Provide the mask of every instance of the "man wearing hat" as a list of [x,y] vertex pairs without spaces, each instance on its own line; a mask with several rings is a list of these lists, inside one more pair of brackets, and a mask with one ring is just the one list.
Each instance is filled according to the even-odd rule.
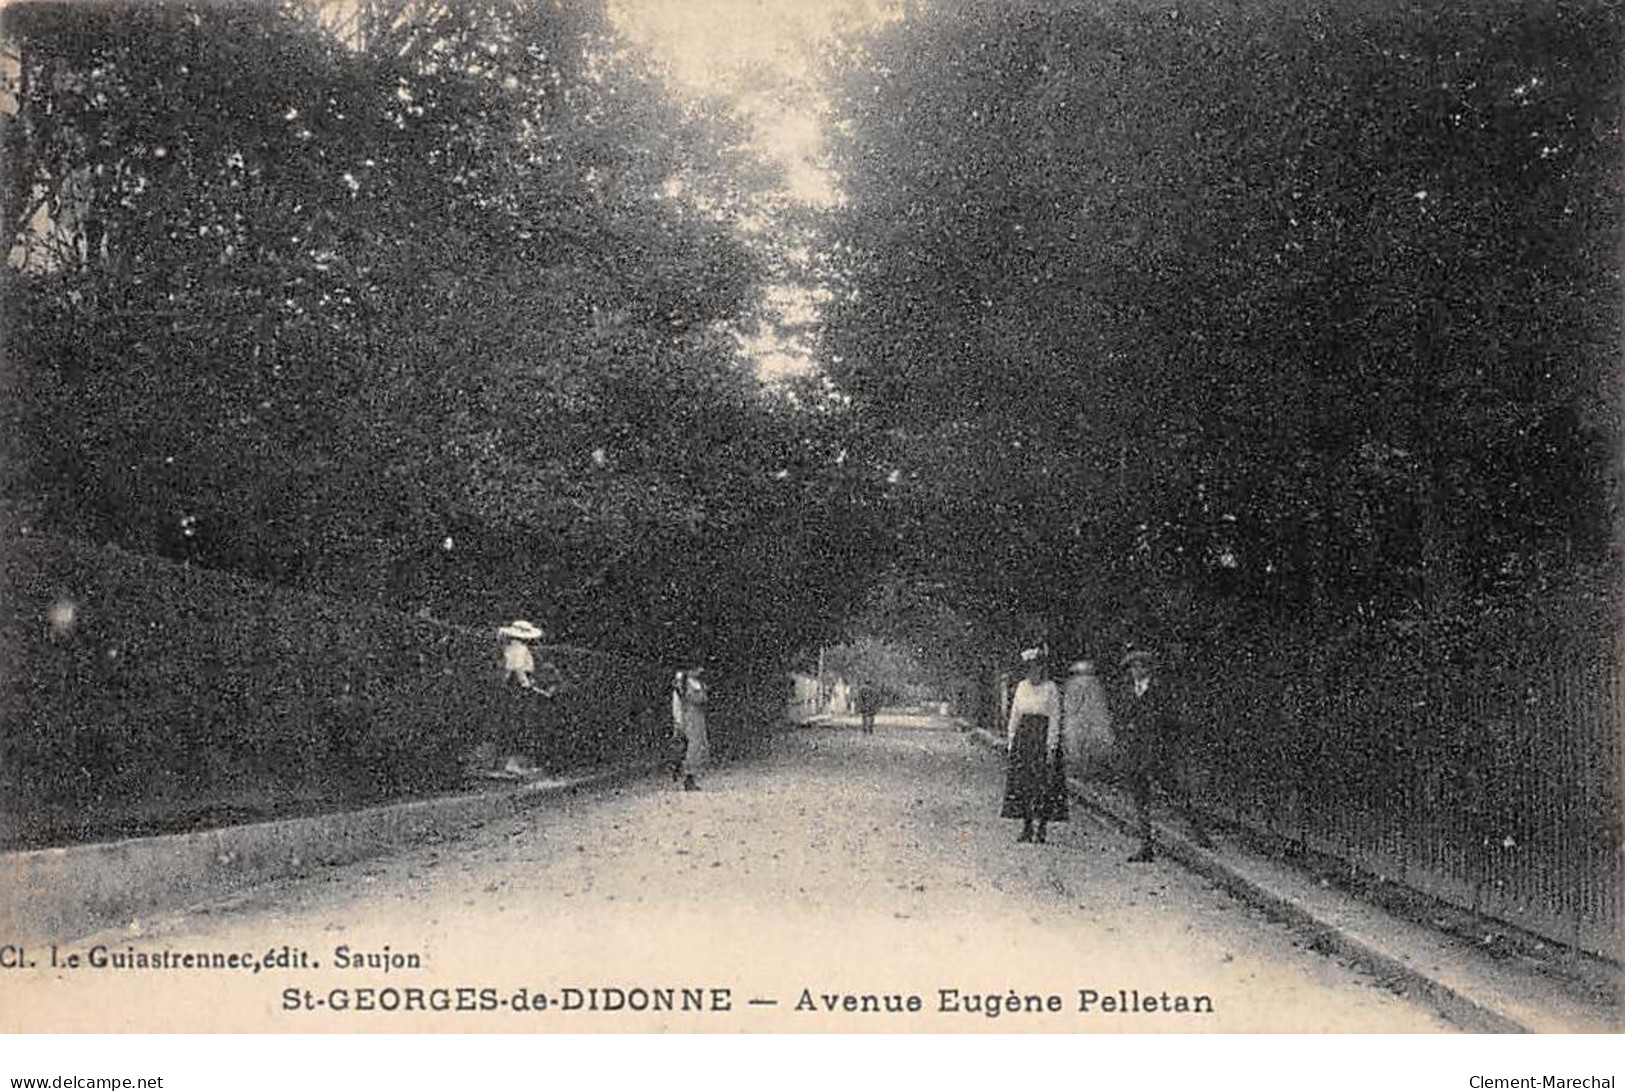
[[1132,650],[1121,660],[1128,673],[1120,704],[1118,741],[1125,773],[1135,804],[1142,847],[1128,859],[1132,862],[1154,861],[1154,842],[1151,818],[1151,792],[1154,783],[1170,796],[1191,827],[1195,842],[1205,847],[1213,847],[1202,822],[1192,803],[1188,784],[1182,772],[1183,720],[1176,697],[1167,683],[1157,676],[1154,657],[1145,650]]

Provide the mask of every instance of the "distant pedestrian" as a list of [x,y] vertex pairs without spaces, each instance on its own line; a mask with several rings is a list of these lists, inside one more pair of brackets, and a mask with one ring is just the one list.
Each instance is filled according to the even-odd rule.
[[1114,743],[1108,695],[1092,660],[1080,659],[1071,665],[1063,690],[1063,749],[1069,768],[1081,778],[1098,779],[1109,767]]
[[1151,817],[1151,797],[1153,785],[1158,786],[1168,795],[1190,825],[1195,842],[1205,847],[1213,847],[1200,815],[1193,806],[1185,765],[1184,719],[1172,687],[1156,675],[1154,656],[1138,649],[1127,654],[1122,661],[1128,672],[1119,706],[1118,723],[1118,744],[1137,814],[1141,845],[1129,862],[1151,862],[1154,858],[1154,841]]
[[851,711],[851,692],[848,683],[842,678],[837,678],[831,689],[828,710],[831,714],[844,715]]
[[703,668],[695,667],[675,674],[673,682],[672,702],[674,741],[683,748],[672,767],[673,780],[681,776],[685,792],[698,790],[697,775],[710,762],[705,709],[708,697]]
[[1028,676],[1017,684],[1011,700],[1007,729],[1009,753],[1007,776],[1001,817],[1024,821],[1018,842],[1046,842],[1048,823],[1068,820],[1068,810],[1061,750],[1062,705],[1059,687],[1049,679],[1047,657],[1041,648],[1029,648],[1021,654]]
[[857,707],[861,720],[861,729],[863,734],[873,734],[876,717],[882,705],[882,694],[878,687],[871,682],[866,681],[860,685],[857,694]]

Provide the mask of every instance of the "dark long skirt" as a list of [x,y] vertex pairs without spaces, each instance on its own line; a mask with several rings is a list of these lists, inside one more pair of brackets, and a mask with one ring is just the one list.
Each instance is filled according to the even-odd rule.
[[1059,756],[1047,747],[1048,717],[1041,715],[1026,715],[1019,721],[1011,748],[1001,817],[1008,818],[1052,822],[1066,821],[1069,816],[1064,765]]

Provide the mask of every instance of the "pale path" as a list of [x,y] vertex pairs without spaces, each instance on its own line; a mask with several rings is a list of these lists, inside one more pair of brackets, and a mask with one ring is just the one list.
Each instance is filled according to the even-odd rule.
[[[283,943],[306,949],[321,968],[251,974],[219,971],[25,972],[8,977],[7,1025],[178,1030],[728,1030],[1429,1031],[1452,1029],[1427,1007],[1385,990],[1368,976],[1303,948],[1295,935],[1174,864],[1130,865],[1131,841],[1077,809],[1047,847],[1014,844],[1015,824],[995,819],[1002,782],[1000,761],[957,732],[884,719],[876,736],[816,727],[777,738],[769,759],[712,771],[701,792],[685,794],[658,780],[572,798],[423,847],[255,890],[233,902],[99,939],[120,948],[260,952]],[[492,988],[505,1002],[520,988],[547,994],[556,1006],[545,1012],[344,1013],[283,1010],[285,989],[327,1000],[333,987]],[[599,1014],[557,1010],[566,987],[685,987],[731,989],[732,1012]],[[1001,1017],[940,1011],[940,990],[1060,995],[1061,1013]],[[925,1011],[915,1015],[811,1014],[794,1010],[804,987],[817,997],[838,992],[919,994]],[[1082,990],[1212,998],[1213,1014],[1079,1012]],[[421,953],[422,970],[338,972],[331,963],[336,945]]]

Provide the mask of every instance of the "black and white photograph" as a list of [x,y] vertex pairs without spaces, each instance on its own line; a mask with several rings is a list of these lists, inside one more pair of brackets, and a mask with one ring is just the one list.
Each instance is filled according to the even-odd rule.
[[[11,0],[0,13],[0,751],[0,1033],[34,1035],[1306,1035],[1619,1034],[1625,852],[1620,702],[1625,360],[1625,12],[1615,0]],[[1614,1087],[1618,1066],[1464,1070],[1441,1088]],[[102,1061],[84,1077],[159,1078]]]

